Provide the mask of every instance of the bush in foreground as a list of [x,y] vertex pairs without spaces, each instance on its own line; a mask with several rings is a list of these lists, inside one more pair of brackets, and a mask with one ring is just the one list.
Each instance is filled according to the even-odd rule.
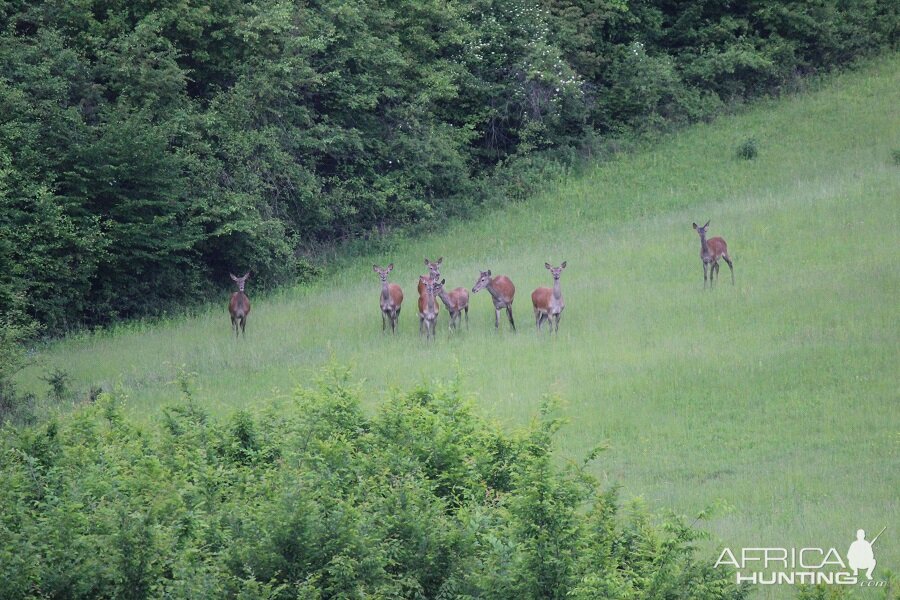
[[4,429],[0,443],[0,596],[72,598],[363,598],[742,598],[745,594],[724,571],[713,571],[711,557],[696,558],[692,543],[700,534],[676,518],[659,528],[639,506],[621,510],[614,491],[601,491],[580,465],[559,468],[553,456],[553,435],[560,423],[546,414],[525,431],[510,436],[477,416],[455,388],[425,387],[391,397],[371,419],[360,410],[360,393],[342,372],[333,368],[314,389],[300,389],[291,399],[274,402],[257,413],[239,412],[223,423],[211,418],[187,395],[152,426],[142,428],[126,420],[109,394],[61,421],[27,429]]

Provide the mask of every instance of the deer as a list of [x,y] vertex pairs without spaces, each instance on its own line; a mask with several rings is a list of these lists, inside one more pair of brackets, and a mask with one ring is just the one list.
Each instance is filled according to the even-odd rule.
[[373,265],[374,272],[378,274],[381,280],[382,286],[380,298],[380,305],[382,316],[383,334],[386,330],[387,322],[389,320],[391,328],[391,332],[395,335],[403,298],[403,293],[400,286],[392,283],[388,283],[387,278],[388,274],[395,268],[392,262],[387,268],[381,268],[377,265]]
[[434,339],[435,335],[436,322],[439,309],[435,294],[435,287],[443,284],[443,279],[440,283],[428,276],[420,276],[419,281],[424,287],[424,294],[419,297],[418,305],[420,322],[420,336],[423,331],[427,339]]
[[245,328],[248,315],[251,307],[249,299],[245,292],[245,285],[250,273],[250,270],[241,277],[237,277],[233,274],[229,273],[231,279],[236,283],[238,290],[232,294],[229,304],[229,311],[231,318],[232,327],[235,333],[236,337],[240,334],[245,335]]
[[444,279],[435,285],[435,293],[445,305],[450,315],[450,330],[458,329],[462,318],[462,312],[465,311],[466,328],[468,329],[468,311],[469,295],[467,290],[462,287],[458,287],[447,293],[444,287]]
[[531,296],[534,309],[537,330],[540,332],[544,321],[548,321],[550,326],[550,332],[553,333],[555,320],[555,328],[557,335],[562,312],[566,306],[561,293],[560,282],[561,272],[567,267],[567,262],[563,261],[560,267],[552,267],[549,263],[545,263],[545,268],[550,270],[553,280],[553,288],[539,287],[533,291]]
[[728,265],[731,272],[732,285],[734,285],[734,277],[733,264],[727,250],[727,245],[724,239],[720,237],[716,237],[706,240],[706,231],[711,221],[707,221],[702,227],[693,222],[693,227],[699,235],[701,244],[700,255],[703,264],[704,276],[704,288],[706,288],[707,282],[707,272],[710,267],[709,284],[711,289],[714,282],[714,276],[717,280],[719,270],[718,259],[721,257]]
[[471,292],[476,293],[482,289],[487,289],[492,298],[495,309],[495,329],[499,331],[499,320],[500,312],[502,308],[506,309],[509,321],[513,331],[516,331],[512,310],[512,305],[515,292],[515,286],[509,278],[503,275],[492,277],[492,273],[489,269],[488,271],[481,272]]
[[[429,271],[427,276],[432,280],[436,280],[440,278],[440,266],[442,263],[443,257],[439,257],[438,261],[431,261],[425,256],[424,262]],[[417,285],[417,289],[419,296],[419,303],[421,307],[425,292],[425,286],[420,276],[420,279]],[[420,318],[420,335],[422,332],[423,323]],[[438,306],[438,313],[439,311],[439,304]]]

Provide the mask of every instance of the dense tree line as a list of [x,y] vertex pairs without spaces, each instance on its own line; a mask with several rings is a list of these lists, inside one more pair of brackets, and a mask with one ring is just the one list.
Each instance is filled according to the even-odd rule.
[[166,409],[161,420],[141,428],[125,417],[116,399],[105,394],[67,418],[27,428],[0,428],[0,599],[47,598],[178,598],[305,599],[358,598],[626,599],[643,598],[740,600],[750,591],[735,585],[733,571],[713,568],[714,556],[701,556],[694,546],[700,534],[680,518],[665,519],[663,528],[638,505],[621,507],[614,490],[602,490],[580,463],[559,468],[552,441],[560,423],[547,415],[528,430],[508,435],[477,416],[455,390],[423,387],[391,398],[370,418],[361,409],[359,390],[338,370],[314,387],[253,414],[240,411],[224,422],[209,417],[189,396]]
[[497,193],[497,183],[549,152],[580,148],[638,127],[706,118],[731,102],[778,89],[799,75],[843,63],[897,41],[898,5],[890,0],[686,0],[309,0],[178,0],[134,1],[0,0],[0,312],[33,318],[50,333],[163,311],[227,284],[227,271],[253,269],[258,283],[271,284],[309,272],[308,250],[316,245],[465,214]]

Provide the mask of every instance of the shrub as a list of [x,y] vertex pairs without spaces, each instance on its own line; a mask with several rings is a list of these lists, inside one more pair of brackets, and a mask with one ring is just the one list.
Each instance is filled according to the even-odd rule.
[[615,491],[603,491],[580,465],[559,467],[552,445],[559,423],[548,406],[532,428],[508,435],[479,417],[454,387],[426,386],[395,395],[371,418],[362,413],[358,390],[341,370],[333,369],[315,388],[300,390],[293,399],[255,411],[241,411],[222,423],[210,418],[189,395],[169,408],[161,422],[140,428],[123,417],[115,397],[105,394],[57,422],[0,433],[0,599],[37,595],[60,598],[88,597],[319,598],[355,597],[628,598],[744,598],[745,591],[734,586],[732,575],[710,569],[713,557],[698,557],[692,543],[700,533],[671,517],[659,529],[641,506],[621,511]]
[[737,158],[748,160],[752,160],[756,158],[758,154],[758,145],[756,140],[753,137],[745,139],[737,148],[736,153]]

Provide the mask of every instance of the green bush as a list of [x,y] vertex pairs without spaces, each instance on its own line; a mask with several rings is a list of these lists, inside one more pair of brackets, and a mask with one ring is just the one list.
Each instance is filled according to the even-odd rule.
[[[0,315],[0,427],[8,422],[17,423],[29,423],[34,419],[35,399],[33,395],[19,393],[13,381],[15,375],[32,361],[24,344],[40,332],[40,327],[19,310],[11,309],[10,311]],[[23,300],[19,297],[12,297],[20,306]]]
[[753,138],[748,138],[739,144],[736,151],[736,156],[741,159],[748,160],[752,160],[756,158],[759,152],[757,141]]
[[370,418],[360,409],[359,390],[340,369],[332,369],[318,385],[256,412],[241,411],[223,423],[207,417],[190,395],[167,409],[161,422],[142,428],[123,416],[115,399],[107,394],[60,420],[32,428],[3,429],[0,440],[0,598],[162,598],[331,598],[362,597],[407,598],[743,598],[746,591],[733,586],[733,574],[711,569],[713,558],[697,556],[693,543],[700,533],[671,518],[659,528],[639,505],[622,511],[614,490],[603,491],[580,465],[558,466],[552,440],[560,424],[548,410],[529,429],[510,435],[478,417],[454,387],[426,386],[395,395]]

